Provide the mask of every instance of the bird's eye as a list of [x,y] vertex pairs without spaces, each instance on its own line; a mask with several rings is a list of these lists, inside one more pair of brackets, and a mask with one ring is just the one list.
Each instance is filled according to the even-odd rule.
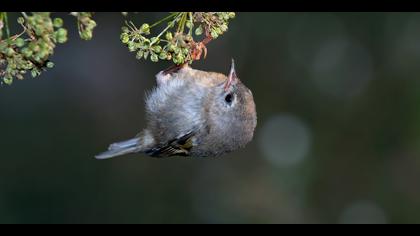
[[225,96],[225,101],[230,104],[231,104],[233,99],[233,95],[230,93]]

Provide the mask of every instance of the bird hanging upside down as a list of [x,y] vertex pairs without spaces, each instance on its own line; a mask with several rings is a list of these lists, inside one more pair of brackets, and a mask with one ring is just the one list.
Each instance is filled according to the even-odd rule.
[[196,157],[208,157],[219,156],[243,147],[252,140],[257,121],[256,109],[252,92],[238,78],[235,69],[233,59],[230,71],[228,76],[220,73],[197,70],[193,69],[187,64],[164,71],[159,72],[156,76],[157,86],[146,98],[146,109],[147,127],[134,138],[126,141],[111,144],[107,151],[96,156],[97,159],[105,159],[132,153],[144,153],[153,157],[187,156]]

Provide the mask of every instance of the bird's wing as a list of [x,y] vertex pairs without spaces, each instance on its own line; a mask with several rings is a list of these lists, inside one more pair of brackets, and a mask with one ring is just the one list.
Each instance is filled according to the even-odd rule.
[[152,148],[146,151],[146,155],[147,154],[153,157],[160,157],[181,156],[189,156],[189,153],[193,145],[192,138],[194,135],[194,131],[193,133],[192,131],[188,133],[157,147]]

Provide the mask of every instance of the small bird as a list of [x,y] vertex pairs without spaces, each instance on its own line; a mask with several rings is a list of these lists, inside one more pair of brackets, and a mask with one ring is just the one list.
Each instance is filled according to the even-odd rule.
[[106,159],[132,153],[144,153],[153,157],[187,156],[194,157],[216,157],[243,147],[252,140],[257,121],[256,108],[251,90],[242,83],[237,76],[233,59],[229,75],[213,72],[209,72],[193,69],[187,64],[171,70],[161,71],[156,75],[157,85],[150,93],[146,94],[146,109],[147,127],[134,138],[129,140],[115,143],[110,145],[108,151],[97,155],[95,159]]

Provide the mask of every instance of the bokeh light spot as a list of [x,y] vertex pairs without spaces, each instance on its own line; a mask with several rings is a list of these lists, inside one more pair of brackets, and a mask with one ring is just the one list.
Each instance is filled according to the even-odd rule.
[[344,224],[383,224],[387,223],[386,216],[384,210],[373,202],[369,201],[359,201],[351,204],[342,212],[339,219],[339,223]]
[[292,166],[298,164],[303,161],[308,152],[310,147],[311,137],[310,131],[307,129],[305,124],[298,118],[292,115],[286,114],[280,114],[272,117],[263,125],[259,139],[259,146],[264,157],[271,163],[277,166],[284,167]]
[[369,81],[372,79],[373,73],[371,58],[370,53],[363,47],[351,41],[342,39],[337,39],[335,40],[327,41],[322,44],[316,54],[312,63],[311,76],[317,88],[323,93],[336,98],[351,98],[361,93],[366,87]]

